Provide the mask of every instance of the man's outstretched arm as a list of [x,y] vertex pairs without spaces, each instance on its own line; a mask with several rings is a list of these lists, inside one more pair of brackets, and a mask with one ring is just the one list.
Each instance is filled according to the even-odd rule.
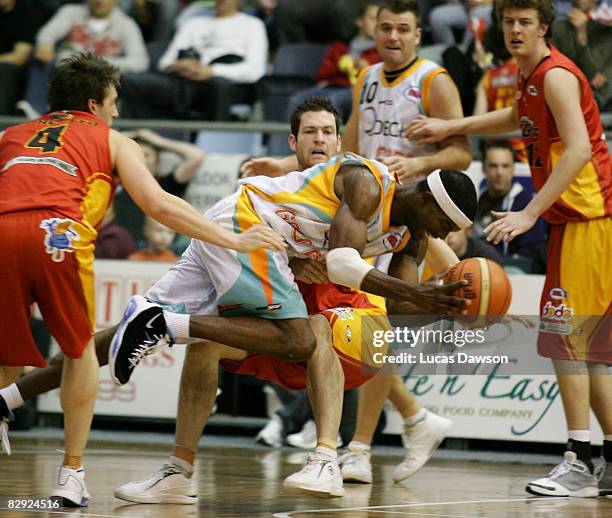
[[444,285],[419,285],[389,276],[375,269],[359,256],[364,250],[367,240],[367,222],[377,208],[382,194],[379,184],[366,166],[346,165],[340,168],[341,182],[341,205],[331,225],[330,234],[330,251],[327,257],[327,267],[329,279],[333,282],[378,295],[403,301],[413,302],[424,310],[436,314],[456,313],[462,311],[467,304],[467,300],[448,295],[465,283],[461,281]]

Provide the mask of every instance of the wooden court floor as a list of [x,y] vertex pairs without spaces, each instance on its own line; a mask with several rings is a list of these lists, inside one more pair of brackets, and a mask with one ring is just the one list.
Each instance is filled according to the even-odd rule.
[[166,458],[169,447],[108,444],[103,442],[91,442],[86,463],[88,487],[92,498],[89,509],[66,511],[17,511],[7,509],[7,498],[45,498],[53,483],[55,468],[62,456],[57,450],[61,443],[51,439],[28,440],[20,438],[12,441],[14,453],[11,457],[0,456],[0,517],[100,517],[162,518],[189,517],[367,518],[372,517],[497,518],[520,517],[589,518],[612,518],[612,499],[534,498],[523,492],[526,481],[544,475],[548,466],[511,463],[434,459],[413,477],[401,484],[391,484],[391,472],[399,457],[374,457],[374,485],[345,484],[346,494],[344,498],[325,500],[291,495],[283,491],[281,485],[284,477],[300,469],[305,453],[282,450],[268,450],[241,447],[201,448],[197,468],[200,501],[198,505],[147,505],[129,504],[113,497],[113,489],[126,481],[140,479],[159,468]]

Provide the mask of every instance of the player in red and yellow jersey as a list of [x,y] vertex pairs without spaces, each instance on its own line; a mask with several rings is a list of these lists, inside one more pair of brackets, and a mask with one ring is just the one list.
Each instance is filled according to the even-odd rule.
[[94,305],[93,254],[96,230],[109,204],[116,181],[120,179],[137,204],[147,213],[168,227],[196,238],[244,251],[270,246],[278,250],[283,248],[282,239],[269,229],[258,229],[238,236],[208,221],[186,202],[163,191],[146,168],[139,144],[109,128],[118,114],[116,106],[119,70],[97,57],[88,54],[71,57],[57,66],[49,87],[50,113],[39,119],[8,128],[0,136],[0,269],[1,288],[0,293],[0,335],[4,337],[0,349],[0,422],[0,450],[9,453],[6,417],[16,398],[14,391],[5,389],[26,365],[41,366],[45,363],[34,342],[29,325],[30,306],[36,302],[50,330],[66,356],[61,385],[61,399],[65,417],[65,458],[59,469],[52,495],[68,505],[87,506],[89,500],[81,462],[93,413],[98,383],[98,368],[93,339],[95,311]]
[[[510,131],[520,128],[527,150],[534,183],[538,193],[522,212],[495,213],[499,219],[484,230],[495,244],[503,239],[510,240],[531,228],[540,215],[551,224],[551,229],[546,282],[541,301],[541,319],[538,349],[540,354],[553,359],[568,426],[569,438],[562,469],[554,469],[548,477],[531,482],[526,488],[530,493],[549,496],[596,496],[612,490],[612,379],[607,366],[612,365],[612,284],[608,264],[612,255],[612,165],[598,111],[588,81],[572,62],[547,42],[555,11],[550,0],[502,0],[498,4],[506,46],[519,65],[517,98],[513,106],[484,115],[454,121],[420,120],[408,128],[407,135],[430,143],[449,134],[478,134]],[[590,443],[589,406],[593,410],[604,432],[604,461],[598,468],[599,479],[593,472]]]
[[[511,106],[515,100],[518,65],[513,57],[498,65],[487,70],[480,81],[476,91],[476,101],[474,109],[474,115],[478,115]],[[524,143],[520,138],[509,138],[515,152],[517,161],[527,162],[527,156]]]

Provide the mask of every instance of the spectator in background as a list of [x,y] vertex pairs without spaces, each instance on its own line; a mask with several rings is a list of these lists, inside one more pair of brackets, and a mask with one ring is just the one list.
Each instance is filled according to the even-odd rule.
[[160,73],[128,74],[122,80],[123,113],[127,118],[170,117],[189,118],[195,112],[197,117],[209,120],[229,120],[231,103],[251,100],[254,92],[253,84],[265,74],[267,61],[268,43],[263,22],[257,18],[240,12],[238,8],[238,0],[216,0],[215,16],[198,16],[188,19],[179,30],[158,63]]
[[31,55],[36,33],[42,22],[42,18],[29,0],[0,0],[0,115],[11,115],[16,113],[15,104],[21,98],[26,79],[27,65]]
[[116,6],[116,0],[89,0],[86,5],[71,4],[63,7],[44,25],[37,35],[36,42],[35,57],[43,63],[58,62],[67,57],[83,52],[91,52],[119,68],[123,73],[144,71],[148,68],[149,60],[141,33],[135,21],[128,16]]
[[[491,24],[486,31],[482,45],[476,40],[474,54],[477,55],[475,61],[485,64],[491,61],[491,66],[486,69],[476,88],[476,96],[473,114],[478,115],[511,106],[515,99],[518,68],[516,61],[510,54],[506,48],[503,39],[503,33],[499,25],[497,17],[494,13]],[[524,144],[520,138],[509,139],[512,145],[517,159],[521,162],[527,163],[528,159]]]
[[473,37],[472,31],[482,31],[491,23],[491,13],[493,5],[493,0],[466,0],[460,2],[452,1],[433,9],[430,14],[430,26],[434,43],[439,43],[448,46],[452,46],[457,44],[453,30],[463,30],[463,38],[460,46],[465,50]]
[[[483,237],[483,229],[494,220],[491,211],[521,211],[531,200],[535,191],[527,192],[520,182],[514,181],[514,155],[512,145],[507,141],[494,141],[486,144],[483,156],[483,171],[485,175],[487,184],[485,189],[481,191],[479,198],[478,211],[472,236],[479,239]],[[538,218],[536,224],[528,231],[516,237],[509,243],[502,241],[496,247],[504,258],[504,264],[511,263],[528,272],[531,270],[531,263],[537,247],[546,241],[547,227],[542,219]]]
[[[197,147],[189,143],[165,138],[150,130],[143,129],[135,132],[125,133],[134,139],[140,146],[144,154],[146,166],[158,181],[162,189],[176,196],[183,197],[189,183],[196,175],[204,160],[204,153]],[[146,217],[129,196],[125,190],[120,189],[115,196],[114,202],[116,213],[116,222],[128,230],[137,244],[141,245],[144,238],[143,230]],[[159,151],[168,151],[174,153],[180,157],[181,161],[180,165],[169,174],[164,176],[160,176],[159,167]]]
[[447,243],[457,256],[461,260],[473,257],[483,257],[495,261],[501,265],[503,258],[499,251],[494,246],[482,239],[478,239],[470,237],[470,228],[448,233],[446,240]]
[[69,4],[60,8],[55,14],[40,30],[37,35],[34,56],[37,60],[30,69],[30,76],[25,97],[32,107],[41,114],[47,112],[46,89],[53,70],[53,65],[65,58],[83,52],[91,52],[119,68],[122,73],[145,71],[149,65],[149,59],[141,33],[137,23],[116,6],[117,0],[88,0],[87,4]]
[[363,4],[363,9],[355,21],[359,31],[357,35],[347,44],[340,40],[333,42],[327,50],[316,78],[317,86],[299,92],[291,97],[288,110],[289,114],[307,98],[316,96],[329,97],[341,116],[343,122],[347,121],[352,109],[352,91],[351,86],[355,84],[359,73],[364,68],[381,60],[373,40],[377,19],[377,14],[381,3],[377,0],[366,0]]
[[484,71],[491,65],[492,59],[495,54],[506,52],[494,5],[493,4],[487,25],[480,20],[471,23],[466,30],[469,34],[467,48],[454,44],[446,48],[442,55],[444,65],[455,82],[460,93],[462,106],[466,115],[474,111],[476,89]]
[[557,21],[552,28],[552,43],[564,54],[577,64],[589,81],[598,105],[602,111],[612,111],[612,105],[612,36],[612,27],[603,24],[590,19],[589,13],[596,7],[596,0],[573,0],[571,9],[568,14],[567,19]]
[[130,233],[115,221],[115,215],[114,204],[111,204],[108,209],[100,226],[96,240],[94,253],[96,259],[127,259],[130,254],[136,251],[136,246]]
[[177,257],[170,248],[175,237],[176,233],[150,217],[147,217],[144,229],[144,233],[147,243],[145,248],[136,251],[129,255],[128,259],[133,260],[151,261],[172,262],[176,262]]

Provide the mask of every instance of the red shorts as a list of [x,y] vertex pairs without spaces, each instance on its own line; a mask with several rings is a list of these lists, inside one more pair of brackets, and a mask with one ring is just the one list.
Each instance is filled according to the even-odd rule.
[[44,367],[46,363],[35,344],[30,330],[29,321],[32,303],[37,303],[47,326],[67,357],[79,358],[93,334],[95,317],[92,230],[79,223],[64,218],[50,211],[30,211],[0,216],[0,337],[0,365]]
[[[319,313],[327,318],[331,327],[333,348],[338,356],[344,373],[345,383],[345,390],[355,388],[363,384],[379,372],[381,366],[376,363],[374,354],[382,352],[373,345],[373,332],[391,330],[385,311],[377,307],[363,308],[354,308],[344,307],[327,310]],[[306,388],[307,376],[307,364],[303,362],[290,362],[255,353],[250,353],[243,361],[222,360],[221,364],[228,372],[252,376],[260,380],[269,381],[291,390],[301,390]]]
[[538,351],[540,355],[554,359],[596,362],[612,365],[612,286],[609,261],[612,256],[612,218],[601,218],[582,222],[572,222],[561,225],[552,225],[549,240],[546,280],[541,300],[541,315]]

